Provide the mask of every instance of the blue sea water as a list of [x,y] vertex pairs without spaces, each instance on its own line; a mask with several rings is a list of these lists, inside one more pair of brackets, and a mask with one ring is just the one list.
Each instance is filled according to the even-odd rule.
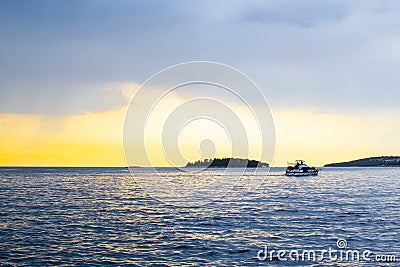
[[[400,266],[400,168],[324,168],[316,177],[285,177],[281,168],[272,169],[260,187],[243,195],[233,192],[242,188],[236,187],[224,197],[203,206],[175,207],[152,198],[138,185],[126,169],[122,168],[0,168],[0,266],[115,266],[119,265],[136,266],[319,266]],[[397,262],[386,262],[344,261],[325,259],[321,261],[293,260],[281,260],[275,256],[262,262],[258,257],[260,251],[265,248],[295,250],[338,248],[337,239],[346,239],[347,248],[361,251],[370,250],[373,255],[395,255]],[[151,172],[145,169],[135,169],[134,176],[151,178]],[[204,179],[218,177],[219,169],[202,173]],[[166,169],[161,171],[173,179],[180,176],[178,171]]]

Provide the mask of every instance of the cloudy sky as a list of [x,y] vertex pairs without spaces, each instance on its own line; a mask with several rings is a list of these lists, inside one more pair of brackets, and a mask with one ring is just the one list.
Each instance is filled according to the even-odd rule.
[[[400,154],[400,129],[398,122],[400,111],[400,1],[317,1],[309,0],[287,1],[89,1],[14,1],[0,0],[0,139],[4,146],[0,154],[0,165],[124,165],[121,143],[121,136],[124,111],[133,92],[150,76],[166,67],[183,62],[198,60],[219,62],[235,67],[253,79],[265,94],[274,115],[277,141],[276,166],[299,157],[308,159],[318,165],[365,156]],[[75,157],[77,151],[86,151]]]

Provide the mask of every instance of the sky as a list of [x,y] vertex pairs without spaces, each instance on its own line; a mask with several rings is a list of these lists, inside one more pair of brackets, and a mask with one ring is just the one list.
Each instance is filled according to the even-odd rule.
[[[273,166],[284,166],[286,162],[301,158],[314,165],[320,166],[327,163],[373,156],[400,154],[399,100],[400,96],[399,72],[400,68],[400,1],[349,1],[309,0],[287,1],[116,1],[61,0],[15,1],[0,0],[0,166],[125,166],[122,137],[125,112],[130,100],[141,84],[152,75],[167,67],[184,62],[200,60],[218,62],[234,67],[247,75],[256,83],[267,99],[274,119],[276,144]],[[166,165],[165,160],[155,158],[154,165]],[[194,153],[187,157],[192,161],[201,154]]]

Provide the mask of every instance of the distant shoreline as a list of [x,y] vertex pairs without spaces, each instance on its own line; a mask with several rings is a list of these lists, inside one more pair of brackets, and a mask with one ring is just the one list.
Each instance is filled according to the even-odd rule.
[[211,159],[206,159],[202,161],[201,160],[193,162],[190,162],[186,164],[185,168],[199,168],[197,167],[204,168],[244,168],[269,167],[269,163],[254,160],[239,158],[215,158]]
[[[173,169],[180,168],[227,168],[228,164],[227,163],[229,159],[235,161],[229,163],[229,167],[236,168],[243,167],[250,168],[263,167],[280,168],[284,168],[288,166],[271,166],[267,163],[254,160],[250,160],[234,158],[224,158],[222,159],[208,159],[203,161],[199,161],[192,163],[189,162],[186,166],[175,167],[173,166],[159,166],[155,167],[149,166],[0,166],[0,169],[27,168],[98,168],[121,168],[125,169],[144,168],[157,168],[155,169],[164,168],[169,168]],[[372,157],[354,160],[345,162],[341,162],[325,164],[323,167],[400,167],[400,156],[380,156],[378,157]]]
[[331,163],[329,164],[324,165],[324,167],[400,167],[400,156],[382,156],[378,157],[372,157],[354,160],[346,162]]

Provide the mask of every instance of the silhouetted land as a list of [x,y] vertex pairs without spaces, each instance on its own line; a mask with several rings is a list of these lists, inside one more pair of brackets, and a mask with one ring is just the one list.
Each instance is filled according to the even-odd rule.
[[256,160],[251,160],[236,158],[226,158],[218,159],[220,158],[215,158],[213,159],[206,159],[203,161],[197,161],[192,163],[192,162],[187,163],[186,167],[200,167],[205,168],[203,167],[212,168],[225,168],[229,166],[230,167],[236,168],[245,167],[249,168],[262,167],[269,167],[269,164],[265,162],[261,162]]
[[373,157],[355,160],[347,162],[343,162],[327,164],[323,167],[400,167],[400,156],[382,156],[380,157]]

